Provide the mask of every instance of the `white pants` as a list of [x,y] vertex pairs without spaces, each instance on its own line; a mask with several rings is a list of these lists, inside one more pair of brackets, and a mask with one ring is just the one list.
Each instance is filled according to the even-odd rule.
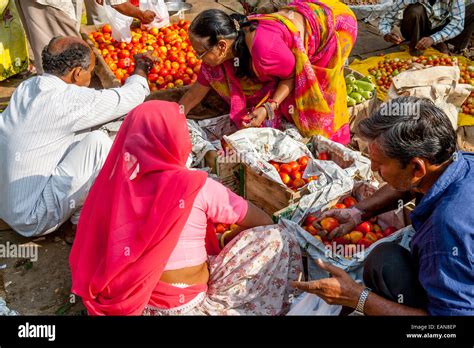
[[47,234],[56,230],[66,221],[70,218],[73,224],[77,224],[80,212],[89,191],[104,163],[110,150],[112,142],[106,133],[102,131],[94,131],[86,133],[77,136],[77,142],[71,146],[63,159],[55,169],[45,188],[41,197],[37,204],[36,214],[38,222],[34,230],[22,234],[28,237]]

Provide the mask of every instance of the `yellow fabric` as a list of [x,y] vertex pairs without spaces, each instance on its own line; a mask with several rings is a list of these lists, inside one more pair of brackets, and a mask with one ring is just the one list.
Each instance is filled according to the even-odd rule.
[[[348,66],[352,69],[361,73],[361,74],[368,75],[369,73],[369,69],[376,66],[379,62],[385,60],[387,56],[389,60],[394,58],[405,59],[414,58],[408,53],[408,49],[406,46],[404,51],[392,53],[380,56],[371,57],[364,60],[358,60],[356,59]],[[459,113],[458,124],[459,127],[464,126],[474,126],[474,117],[463,113]],[[440,51],[430,48],[424,52],[423,56],[438,56],[443,55]],[[474,62],[462,56],[456,56],[459,62],[468,65],[474,65]],[[381,90],[379,86],[377,86],[377,95],[380,100],[385,100],[387,94]]]
[[8,1],[4,0],[0,0],[0,10],[4,8],[3,12],[0,12],[0,82],[16,74],[26,70],[28,67],[29,61],[26,37],[16,8],[13,0]]

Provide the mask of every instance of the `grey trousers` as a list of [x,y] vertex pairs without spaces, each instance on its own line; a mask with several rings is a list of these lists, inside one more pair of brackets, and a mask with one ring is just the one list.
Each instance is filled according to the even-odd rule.
[[77,22],[69,17],[63,12],[50,6],[46,6],[39,4],[34,0],[15,0],[15,4],[18,10],[24,28],[34,55],[34,64],[39,75],[43,73],[41,52],[53,37],[58,36],[72,36],[81,37],[76,28]]

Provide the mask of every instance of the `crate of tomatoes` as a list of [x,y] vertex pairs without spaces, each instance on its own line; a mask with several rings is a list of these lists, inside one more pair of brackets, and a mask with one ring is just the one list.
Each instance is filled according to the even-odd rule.
[[323,213],[330,209],[343,209],[350,208],[359,202],[373,195],[377,187],[369,182],[356,182],[351,190],[329,201],[325,201],[324,197],[304,206],[304,202],[300,202],[297,212],[289,219],[282,219],[282,224],[295,231],[300,245],[308,257],[308,267],[310,279],[320,279],[328,276],[315,265],[315,261],[319,258],[345,270],[356,280],[362,280],[363,262],[372,249],[382,243],[395,242],[407,248],[414,233],[409,216],[413,208],[410,203],[392,211],[382,214],[367,221],[362,222],[346,235],[329,240],[328,235],[341,223],[333,217],[322,217]]
[[242,130],[223,138],[234,152],[239,162],[243,163],[243,196],[271,215],[283,208],[296,203],[305,195],[319,190],[324,187],[333,183],[341,176],[348,177],[337,165],[329,163],[318,165],[310,151],[304,143],[293,138],[286,133],[272,128],[255,128]]
[[96,72],[105,88],[116,87],[122,85],[135,69],[134,54],[150,52],[156,57],[157,61],[148,75],[148,82],[151,91],[179,88],[191,85],[197,78],[201,63],[197,57],[189,41],[188,30],[190,25],[190,21],[180,20],[164,28],[147,28],[143,26],[133,27],[131,31],[132,37],[130,42],[119,42],[112,37],[112,29],[110,25],[106,24],[100,27],[92,26],[83,26],[81,30],[82,36],[92,48],[97,58],[97,65]]

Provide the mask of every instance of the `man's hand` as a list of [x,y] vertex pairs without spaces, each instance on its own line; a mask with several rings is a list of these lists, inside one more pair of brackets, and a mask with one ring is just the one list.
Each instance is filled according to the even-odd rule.
[[420,39],[415,47],[416,49],[420,50],[424,50],[430,47],[434,44],[434,40],[430,37],[422,37],[424,38]]
[[311,293],[316,295],[323,299],[326,303],[333,305],[341,305],[353,308],[356,308],[360,296],[364,288],[364,286],[355,282],[345,271],[337,267],[324,262],[319,259],[316,263],[320,268],[330,273],[333,277],[307,282],[291,282],[292,286],[303,291]]
[[137,74],[146,78],[147,78],[147,76],[154,64],[158,61],[156,57],[152,56],[152,52],[147,52],[142,54],[138,54],[134,56],[135,64],[135,69],[134,74]]
[[388,42],[390,42],[398,45],[399,44],[403,41],[397,34],[393,33],[389,33],[384,36],[384,40]]
[[144,24],[148,24],[152,22],[156,16],[155,12],[148,10],[141,12],[141,14],[139,20]]
[[264,121],[267,116],[267,112],[265,107],[260,107],[256,109],[250,114],[245,118],[243,120],[242,124],[244,128],[256,127],[260,127],[261,125]]
[[358,208],[353,207],[346,209],[331,209],[322,214],[321,219],[317,220],[319,221],[324,218],[329,217],[333,217],[339,221],[340,225],[333,230],[328,234],[323,231],[316,221],[313,226],[318,232],[321,237],[325,237],[329,239],[340,237],[355,230],[356,226],[362,222],[362,213]]

